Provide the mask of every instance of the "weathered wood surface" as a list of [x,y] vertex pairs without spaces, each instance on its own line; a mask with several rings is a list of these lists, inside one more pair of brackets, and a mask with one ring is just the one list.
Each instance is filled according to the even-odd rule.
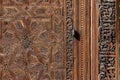
[[[72,36],[70,31],[68,28],[68,33],[66,33],[66,29],[64,29],[66,24],[65,21],[66,20],[65,13],[65,8],[66,8],[65,4],[68,3],[62,0],[0,0],[1,1],[0,10],[0,57],[0,80],[72,80],[72,74],[71,75],[68,73],[72,73],[72,67],[73,63],[68,60],[73,60],[72,56],[71,58],[72,59],[69,58],[72,54],[73,53],[68,50],[68,52],[66,52],[66,47],[71,50],[72,50],[72,43],[68,42],[71,40],[72,42]],[[65,33],[70,35],[66,40],[66,38]],[[69,26],[73,26],[68,23],[68,27],[69,29]],[[66,56],[68,56],[68,59],[67,61]],[[67,6],[71,8],[72,9],[68,4]],[[69,63],[68,64],[68,65],[65,64]],[[67,2],[69,3],[70,1]]]
[[[90,27],[91,25],[91,1],[89,0],[0,0],[0,80],[90,80],[91,78],[91,51],[90,53],[91,41],[90,43],[91,31]],[[79,36],[78,40],[74,38],[74,30],[72,29],[75,29]]]

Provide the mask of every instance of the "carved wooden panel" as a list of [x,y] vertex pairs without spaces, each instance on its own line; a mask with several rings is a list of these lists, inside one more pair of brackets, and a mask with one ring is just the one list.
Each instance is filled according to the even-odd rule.
[[91,52],[92,56],[92,72],[91,74],[92,80],[118,80],[118,49],[118,16],[117,10],[118,12],[118,0],[92,0],[92,14],[93,18],[92,19],[92,27],[91,25],[92,33],[92,38],[91,36],[92,44]]
[[73,7],[72,3],[73,4],[72,0],[0,0],[0,80],[73,80]]
[[98,4],[99,3],[98,7],[99,5],[99,20],[98,24],[99,24],[98,30],[99,28],[98,33],[98,64],[99,68],[97,69],[99,69],[98,74],[99,77],[97,78],[100,80],[117,80],[118,78],[118,66],[117,62],[118,56],[117,49],[118,51],[117,47],[118,49],[117,36],[118,36],[117,33],[118,32],[116,27],[119,27],[115,24],[117,23],[117,19],[116,14],[117,14],[117,10],[116,6],[117,2],[116,0],[99,0]]

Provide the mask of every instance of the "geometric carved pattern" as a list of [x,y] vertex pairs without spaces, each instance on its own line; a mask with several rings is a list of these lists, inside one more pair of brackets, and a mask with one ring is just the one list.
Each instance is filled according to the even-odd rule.
[[116,70],[117,70],[115,65],[116,61],[116,52],[115,54],[116,46],[116,26],[115,28],[116,24],[116,18],[115,16],[116,12],[116,7],[115,9],[116,5],[114,4],[116,4],[115,0],[99,0],[99,36],[98,40],[99,50],[98,49],[99,53],[99,80],[116,80],[116,78],[115,73],[116,75]]
[[[1,9],[0,16],[0,45],[0,80],[72,80],[73,56],[73,46],[72,41],[73,43],[72,34],[72,30],[73,25],[72,18],[72,0],[67,0],[66,3],[66,25],[67,30],[65,31],[64,30],[65,24],[64,22],[65,18],[64,13],[65,15],[64,9],[65,5],[63,0],[2,0],[0,4],[0,11]],[[66,32],[66,38],[65,40],[65,36],[62,35]]]
[[67,32],[66,39],[67,37],[66,44],[66,74],[67,72],[66,76],[66,80],[74,80],[72,79],[73,75],[72,77],[73,73],[73,36],[72,38],[73,34],[73,11],[72,13],[73,9],[72,0],[66,0],[66,24],[67,22],[66,27],[66,31],[67,29],[66,34]]

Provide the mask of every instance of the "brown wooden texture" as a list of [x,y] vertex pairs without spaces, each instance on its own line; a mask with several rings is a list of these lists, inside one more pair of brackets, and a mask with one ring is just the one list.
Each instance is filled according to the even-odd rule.
[[91,69],[92,71],[91,62],[91,54],[92,50],[91,45],[91,19],[91,4],[92,0],[0,0],[0,80],[91,80]]
[[91,35],[91,28],[90,30],[91,22],[91,1],[89,0],[79,0],[79,27],[78,29],[80,34],[79,49],[79,61],[78,59],[79,63],[79,80],[90,80],[90,76],[91,68],[90,70],[91,65],[90,67],[91,63],[90,63],[91,61],[91,53],[90,48],[91,44],[90,40],[91,41],[90,39]]
[[98,80],[98,6],[95,4],[98,3],[98,0],[92,0],[91,5],[91,9],[92,7],[91,12],[91,17],[92,15],[91,22],[91,80]]
[[119,31],[118,26],[118,0],[92,0],[92,26],[91,24],[92,30],[92,36],[91,38],[92,42],[91,51],[92,57],[91,78],[93,80],[118,80],[118,29]]
[[118,0],[0,0],[0,80],[118,80],[118,19],[117,14]]
[[0,11],[1,9],[0,16],[0,80],[73,80],[73,38],[72,34],[73,26],[73,8],[72,4],[73,4],[72,0],[66,0],[68,1],[62,0],[1,0],[0,3]]

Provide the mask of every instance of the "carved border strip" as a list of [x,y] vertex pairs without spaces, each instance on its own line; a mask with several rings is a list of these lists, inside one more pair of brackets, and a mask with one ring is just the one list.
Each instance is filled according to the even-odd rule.
[[89,79],[90,77],[90,65],[91,65],[89,61],[90,61],[90,56],[89,58],[90,54],[90,44],[91,46],[90,41],[90,33],[91,35],[90,30],[90,18],[91,20],[90,16],[91,12],[90,14],[91,6],[90,8],[91,1],[89,0],[79,0],[79,31],[80,35],[79,48],[79,80],[91,80]]
[[66,80],[73,80],[73,4],[72,0],[66,0],[66,39],[67,37],[66,42]]
[[98,77],[99,75],[99,80],[117,80],[117,75],[116,77],[117,71],[117,58],[116,54],[117,56],[116,50],[117,48],[116,43],[117,45],[116,38],[117,40],[116,36],[116,32],[117,34],[116,29],[116,0],[100,0],[99,3],[99,30],[98,35],[99,33],[98,40],[98,48],[99,46],[98,50],[99,70],[98,75],[99,73]]
[[99,0],[91,0],[91,18],[92,16],[91,21],[91,80],[98,80],[98,35],[99,37],[98,30],[98,21],[99,17],[98,19],[99,15],[98,3],[97,5],[98,1]]
[[[92,62],[91,71],[92,69],[91,75],[91,79],[94,80],[118,80],[118,21],[116,16],[117,14],[117,8],[116,10],[118,0],[92,0],[92,23],[91,27],[92,31],[92,38],[91,36],[92,44],[91,48],[92,58]],[[98,3],[97,5],[95,4]]]
[[90,77],[91,79],[91,74],[90,76],[91,70],[91,51],[90,53],[91,49],[90,50],[91,46],[91,38],[90,40],[91,36],[91,0],[86,0],[86,15],[87,13],[86,18],[86,61],[85,59],[86,63],[86,71],[87,79],[85,80],[91,80]]
[[74,0],[74,26],[73,26],[75,30],[75,32],[76,30],[78,34],[79,33],[80,38],[78,39],[74,39],[74,80],[90,80],[90,64],[91,66],[90,61],[90,20],[91,22],[90,18],[91,20],[90,13],[91,15],[90,11],[91,9],[90,5],[91,1],[89,0]]

